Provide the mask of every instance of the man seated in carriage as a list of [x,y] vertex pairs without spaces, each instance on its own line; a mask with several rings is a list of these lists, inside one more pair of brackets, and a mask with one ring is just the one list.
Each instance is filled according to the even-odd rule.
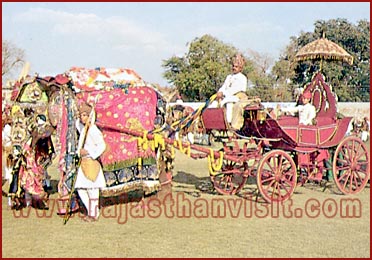
[[314,125],[314,120],[316,116],[316,111],[315,107],[311,103],[312,93],[311,95],[310,91],[305,91],[302,95],[302,105],[294,106],[296,107],[285,108],[281,108],[281,112],[292,114],[290,115],[295,115],[295,113],[298,113],[299,120],[299,124],[304,125]]
[[220,100],[220,106],[226,106],[226,119],[232,128],[238,129],[242,126],[243,120],[242,122],[243,109],[239,106],[239,102],[247,98],[246,92],[247,90],[247,78],[242,72],[245,63],[245,59],[242,55],[238,54],[233,58],[232,63],[232,73],[227,76],[223,84],[220,88],[217,93],[217,100]]

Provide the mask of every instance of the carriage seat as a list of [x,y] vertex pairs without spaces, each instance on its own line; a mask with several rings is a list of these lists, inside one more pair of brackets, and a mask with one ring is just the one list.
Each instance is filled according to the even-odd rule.
[[314,76],[311,82],[306,86],[305,85],[304,91],[309,91],[312,95],[311,101],[312,105],[316,108],[317,113],[315,119],[316,125],[322,126],[324,125],[328,125],[332,124],[336,122],[337,114],[337,102],[336,97],[331,88],[325,81],[324,76],[319,72],[314,75]]
[[[314,75],[314,76],[309,84],[305,86],[303,92],[307,91],[311,93],[311,104],[315,107],[316,111],[316,115],[312,126],[323,126],[332,125],[336,123],[337,111],[337,104],[336,97],[331,88],[325,81],[324,76],[319,72]],[[299,124],[298,115],[293,117],[291,116],[281,116],[278,121],[280,125],[285,126],[298,126]]]

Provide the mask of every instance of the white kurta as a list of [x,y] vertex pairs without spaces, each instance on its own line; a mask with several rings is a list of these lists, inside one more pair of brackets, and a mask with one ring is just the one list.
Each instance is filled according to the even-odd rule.
[[2,146],[5,147],[10,147],[12,145],[11,138],[11,126],[9,124],[5,124],[2,131]]
[[232,121],[233,115],[233,107],[234,103],[239,102],[239,98],[235,95],[240,92],[242,92],[246,93],[247,87],[247,83],[248,81],[246,76],[240,72],[239,73],[233,74],[228,75],[225,80],[224,83],[218,91],[223,93],[224,97],[221,101],[220,105],[222,106],[226,105],[226,118],[229,123],[233,122]]
[[247,89],[247,77],[243,74],[240,71],[239,73],[233,74],[228,75],[225,80],[224,83],[218,91],[218,92],[222,92],[224,95],[224,97],[220,105],[224,105],[225,103],[232,102],[237,102],[240,100],[234,95],[240,92],[244,92],[245,93]]
[[282,111],[291,113],[292,114],[296,113],[297,111],[299,114],[299,124],[306,125],[311,125],[313,124],[313,120],[316,116],[316,110],[314,106],[312,104],[308,103],[305,105],[301,105],[291,108],[283,108]]
[[[104,151],[106,147],[102,132],[98,128],[95,124],[90,126],[88,131],[84,146],[83,148],[88,151],[89,155],[92,159],[97,159]],[[102,168],[101,168],[97,178],[94,182],[86,178],[82,170],[79,166],[77,177],[75,184],[75,188],[79,189],[80,188],[102,188],[106,187],[105,179],[103,173]],[[76,125],[79,132],[82,133],[84,126],[78,119]],[[79,148],[83,139],[83,135],[81,134],[79,140]]]
[[[8,124],[6,124],[3,129],[2,132],[2,142],[3,152],[6,151],[5,153],[6,157],[10,154],[7,152],[11,151],[12,142],[11,139],[11,126]],[[12,173],[11,175],[12,169],[12,167],[8,167],[6,162],[5,164],[4,170],[5,172],[5,176],[4,178],[10,181],[12,178]],[[7,160],[7,158],[4,159]]]

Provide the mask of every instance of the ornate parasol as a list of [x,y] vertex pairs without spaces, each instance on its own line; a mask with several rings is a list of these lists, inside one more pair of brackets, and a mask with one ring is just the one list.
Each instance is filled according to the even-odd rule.
[[320,59],[321,63],[320,64],[320,68],[321,70],[323,60],[340,60],[349,64],[352,65],[353,61],[353,57],[340,46],[333,42],[325,38],[323,33],[323,37],[308,44],[301,48],[298,52],[295,57],[295,61],[313,60]]

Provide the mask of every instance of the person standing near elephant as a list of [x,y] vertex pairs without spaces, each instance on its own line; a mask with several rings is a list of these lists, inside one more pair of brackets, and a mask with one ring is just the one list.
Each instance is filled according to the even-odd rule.
[[[3,113],[3,118],[2,139],[2,164],[4,168],[4,172],[5,176],[2,176],[5,181],[5,183],[3,183],[3,191],[6,195],[9,191],[9,187],[10,183],[12,180],[12,161],[13,157],[12,152],[12,148],[11,131],[12,127],[11,126],[12,120],[10,116]],[[8,205],[11,206],[11,199],[12,198],[8,197]]]
[[5,179],[9,181],[11,178],[11,171],[12,171],[11,167],[8,163],[9,160],[8,157],[11,156],[12,150],[12,145],[11,134],[12,126],[11,128],[12,119],[11,117],[7,115],[3,115],[3,119],[2,138],[2,147],[3,157],[6,161],[5,166]]
[[79,107],[80,118],[76,122],[76,126],[79,132],[79,148],[78,153],[81,159],[81,163],[76,177],[75,188],[87,211],[87,215],[82,219],[89,222],[97,221],[99,216],[99,196],[100,188],[104,188],[106,185],[101,165],[98,160],[99,156],[105,151],[106,145],[102,133],[96,125],[93,119],[95,112],[92,107],[85,103],[82,103]]

